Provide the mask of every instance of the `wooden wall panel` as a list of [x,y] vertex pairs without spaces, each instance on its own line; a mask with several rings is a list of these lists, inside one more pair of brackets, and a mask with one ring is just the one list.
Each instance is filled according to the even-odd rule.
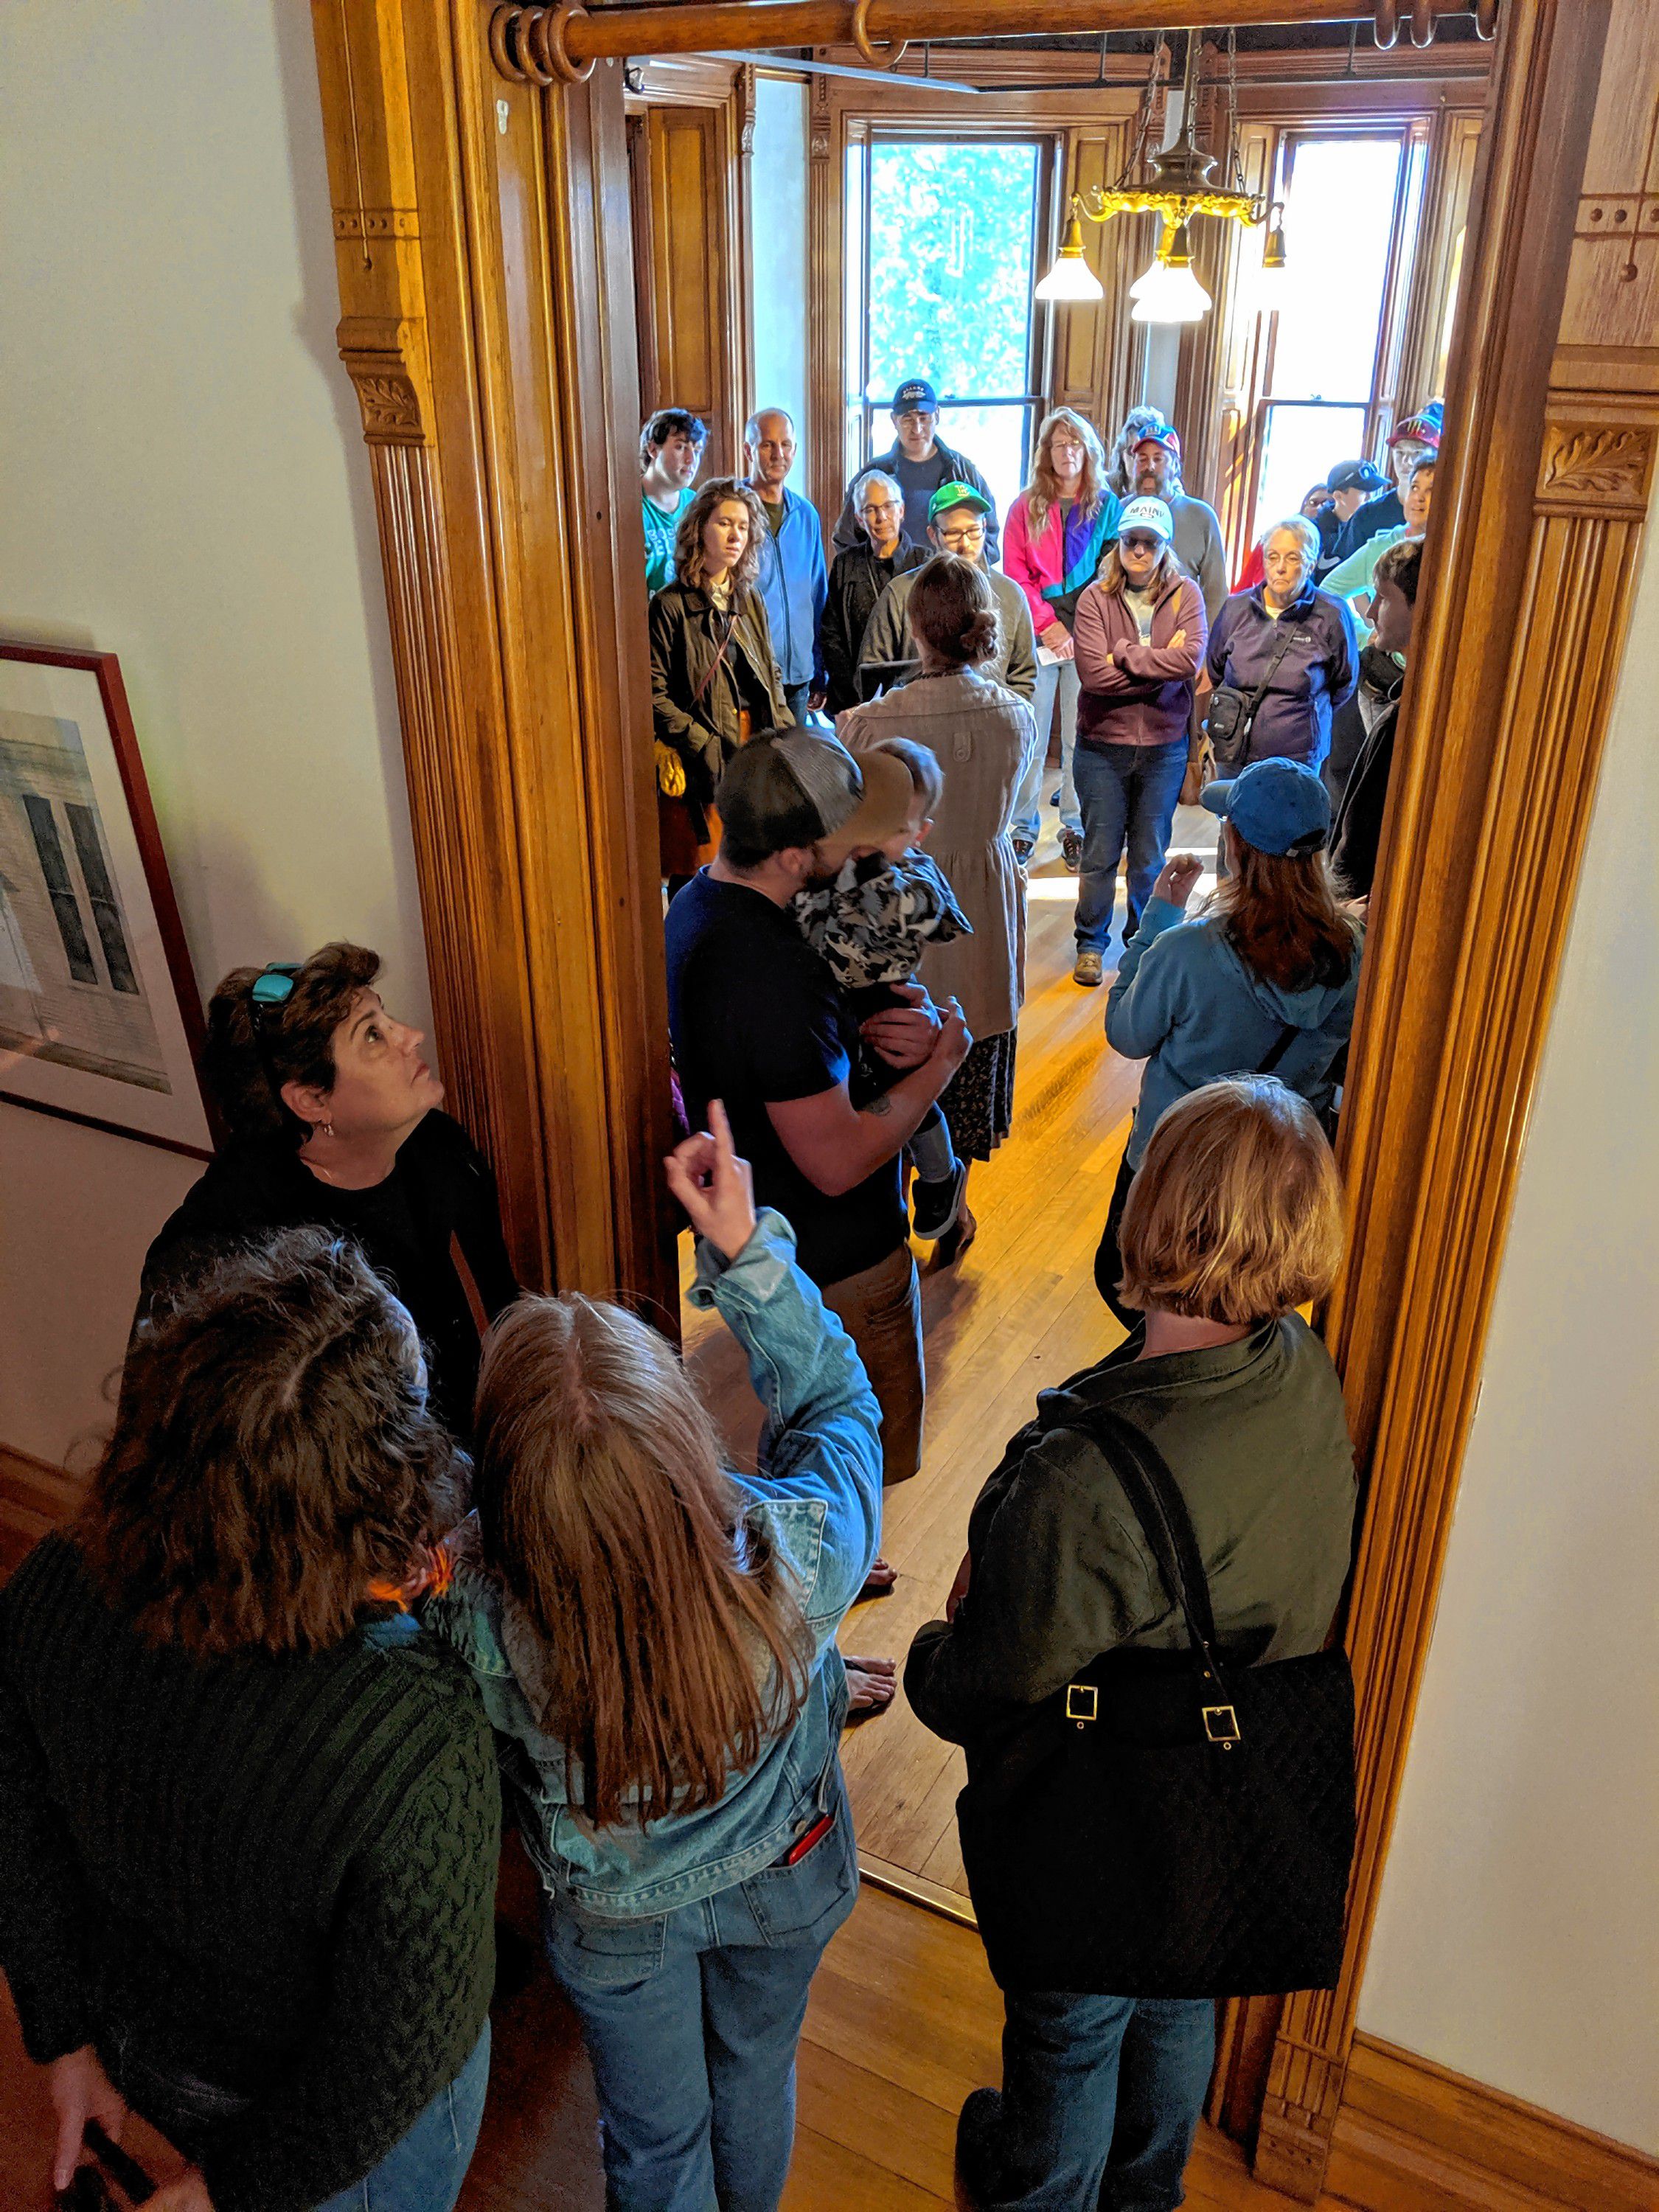
[[1468,112],[1446,111],[1436,118],[1432,131],[1421,230],[1401,351],[1398,387],[1404,406],[1410,410],[1445,392],[1455,316],[1483,117]]
[[703,106],[650,106],[643,118],[644,175],[635,161],[635,188],[646,185],[648,212],[633,228],[649,251],[648,282],[637,289],[650,307],[650,343],[640,349],[643,379],[647,359],[655,384],[641,389],[642,411],[665,405],[685,406],[708,424],[709,436],[702,474],[741,473],[740,416],[744,386],[743,319],[731,312],[742,294],[732,238],[738,185],[725,110]]

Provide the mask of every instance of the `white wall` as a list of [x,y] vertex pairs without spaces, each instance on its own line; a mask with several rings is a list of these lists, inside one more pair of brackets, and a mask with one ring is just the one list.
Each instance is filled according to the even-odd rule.
[[[8,0],[0,15],[0,625],[5,635],[118,653],[199,986],[241,961],[299,956],[337,934],[377,946],[394,1004],[425,1024],[428,1000],[368,471],[354,398],[331,336],[339,310],[309,10],[292,0]],[[0,1105],[0,1441],[53,1460],[102,1410],[98,1385],[121,1353],[144,1244],[198,1168],[154,1149]]]
[[797,426],[799,454],[791,481],[795,490],[803,489],[806,476],[808,389],[807,220],[809,87],[803,80],[760,76],[757,80],[751,203],[750,268],[753,273],[757,407],[781,405],[790,412]]
[[1367,2031],[1650,2153],[1659,2151],[1659,880],[1652,859],[1659,791],[1653,700],[1659,692],[1659,503],[1655,504],[1644,574],[1522,1166],[1431,1650],[1358,2018]]

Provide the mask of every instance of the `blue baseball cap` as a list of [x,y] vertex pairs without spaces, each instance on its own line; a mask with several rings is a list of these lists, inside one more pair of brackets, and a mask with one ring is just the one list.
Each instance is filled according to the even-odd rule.
[[939,404],[936,391],[932,383],[921,379],[911,379],[901,384],[895,394],[890,412],[896,415],[913,410],[938,412]]
[[1301,763],[1283,758],[1268,758],[1251,764],[1234,778],[1208,783],[1200,795],[1205,809],[1231,823],[1237,835],[1257,851],[1277,856],[1299,855],[1322,849],[1328,841],[1332,820],[1329,798],[1320,775]]

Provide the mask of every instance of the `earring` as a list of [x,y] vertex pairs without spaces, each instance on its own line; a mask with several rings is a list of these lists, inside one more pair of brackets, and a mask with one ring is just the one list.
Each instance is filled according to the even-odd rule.
[[333,1124],[328,1121],[322,1121],[313,1126],[313,1135],[319,1135],[331,1138],[333,1133]]

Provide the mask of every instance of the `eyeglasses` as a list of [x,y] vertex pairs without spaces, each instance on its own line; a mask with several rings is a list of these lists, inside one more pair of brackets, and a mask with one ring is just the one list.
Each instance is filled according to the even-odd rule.
[[858,511],[862,517],[879,517],[894,514],[897,511],[895,502],[888,500],[866,503]]
[[131,2206],[142,2206],[157,2193],[157,2185],[138,2161],[110,2140],[98,2123],[89,2120],[83,2130],[83,2144],[98,2163],[77,2166],[69,2187],[54,2192],[55,2212],[125,2212],[120,2202],[111,2189],[109,2176],[113,2179]]
[[1119,541],[1121,549],[1138,553],[1149,553],[1159,550],[1164,542],[1160,538],[1133,533],[1122,536]]
[[987,534],[983,522],[975,521],[971,523],[960,523],[947,528],[940,526],[937,532],[941,545],[951,547],[970,544],[981,545]]

